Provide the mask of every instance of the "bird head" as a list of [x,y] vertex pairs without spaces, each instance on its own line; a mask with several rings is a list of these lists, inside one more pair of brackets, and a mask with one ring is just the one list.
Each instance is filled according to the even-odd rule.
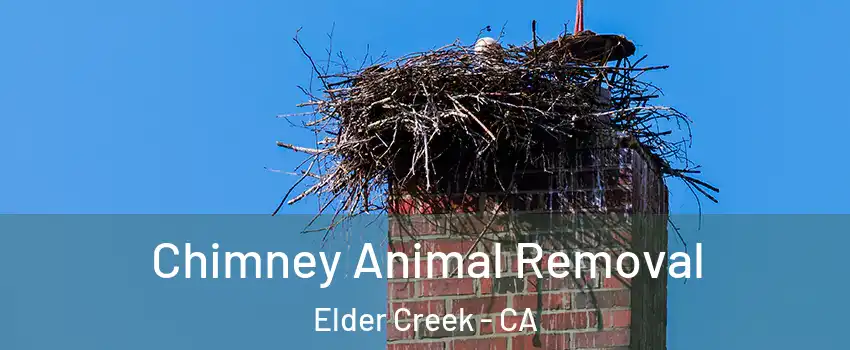
[[477,40],[474,46],[474,50],[476,54],[481,54],[487,51],[494,49],[501,49],[501,45],[494,39],[490,37],[484,37]]

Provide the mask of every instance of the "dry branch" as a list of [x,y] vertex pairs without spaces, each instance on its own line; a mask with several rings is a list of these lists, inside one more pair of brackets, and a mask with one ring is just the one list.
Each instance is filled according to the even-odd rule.
[[[659,96],[659,88],[639,78],[647,71],[662,70],[668,66],[641,67],[625,58],[615,64],[577,60],[565,49],[573,37],[568,35],[538,46],[535,33],[533,43],[475,54],[471,47],[455,43],[430,51],[412,54],[363,68],[348,69],[344,62],[338,63],[339,72],[321,72],[299,41],[295,40],[322,84],[322,91],[305,91],[309,101],[299,105],[311,108],[312,119],[304,121],[304,128],[326,136],[310,148],[279,142],[279,146],[308,155],[310,167],[298,181],[314,181],[287,203],[295,203],[313,194],[327,199],[322,208],[332,208],[335,215],[343,217],[386,209],[388,191],[399,190],[409,194],[434,193],[500,192],[523,168],[556,163],[556,155],[567,147],[597,135],[617,138],[618,147],[638,147],[648,153],[665,175],[681,179],[711,200],[717,189],[691,176],[699,171],[687,158],[686,147],[690,140],[689,118],[674,108],[650,104]],[[684,139],[671,139],[673,132],[668,126],[680,126],[687,134]],[[610,91],[610,99],[600,99],[602,89]]]

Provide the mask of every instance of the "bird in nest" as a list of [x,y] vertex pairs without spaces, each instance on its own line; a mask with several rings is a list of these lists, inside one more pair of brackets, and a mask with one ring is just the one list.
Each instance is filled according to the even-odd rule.
[[496,64],[504,63],[505,51],[495,38],[487,37],[482,37],[477,40],[473,48],[476,57],[479,64],[491,66],[491,65]]

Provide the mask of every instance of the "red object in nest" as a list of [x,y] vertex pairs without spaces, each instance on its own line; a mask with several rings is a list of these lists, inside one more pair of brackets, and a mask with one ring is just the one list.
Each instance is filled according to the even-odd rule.
[[573,35],[563,44],[566,45],[571,58],[582,61],[599,61],[603,62],[612,61],[616,61],[631,56],[635,51],[634,44],[623,37],[618,35],[599,35],[589,30],[585,30],[584,21],[584,0],[577,0],[576,17]]

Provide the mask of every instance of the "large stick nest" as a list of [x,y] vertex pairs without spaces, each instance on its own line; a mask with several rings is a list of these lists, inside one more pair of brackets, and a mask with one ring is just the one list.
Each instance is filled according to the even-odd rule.
[[[279,142],[279,146],[306,154],[307,158],[295,172],[301,177],[283,201],[292,204],[314,195],[322,200],[321,212],[330,211],[347,216],[385,209],[388,191],[400,190],[406,193],[452,193],[509,191],[522,168],[552,164],[557,153],[600,135],[613,135],[620,141],[617,147],[637,147],[644,151],[665,175],[683,179],[690,189],[714,201],[715,188],[692,177],[698,167],[688,160],[686,150],[690,142],[689,118],[673,108],[651,104],[660,94],[659,89],[640,78],[647,71],[665,69],[667,66],[641,67],[642,58],[632,63],[626,56],[614,62],[576,57],[574,43],[590,33],[567,35],[545,44],[536,40],[520,46],[495,47],[476,53],[472,47],[458,43],[351,70],[342,59],[334,66],[343,67],[336,73],[319,67],[295,38],[323,85],[318,92],[302,89],[310,100],[301,106],[313,108],[303,125],[319,135],[315,146],[305,147]],[[610,99],[599,98],[601,89],[610,90]]]

